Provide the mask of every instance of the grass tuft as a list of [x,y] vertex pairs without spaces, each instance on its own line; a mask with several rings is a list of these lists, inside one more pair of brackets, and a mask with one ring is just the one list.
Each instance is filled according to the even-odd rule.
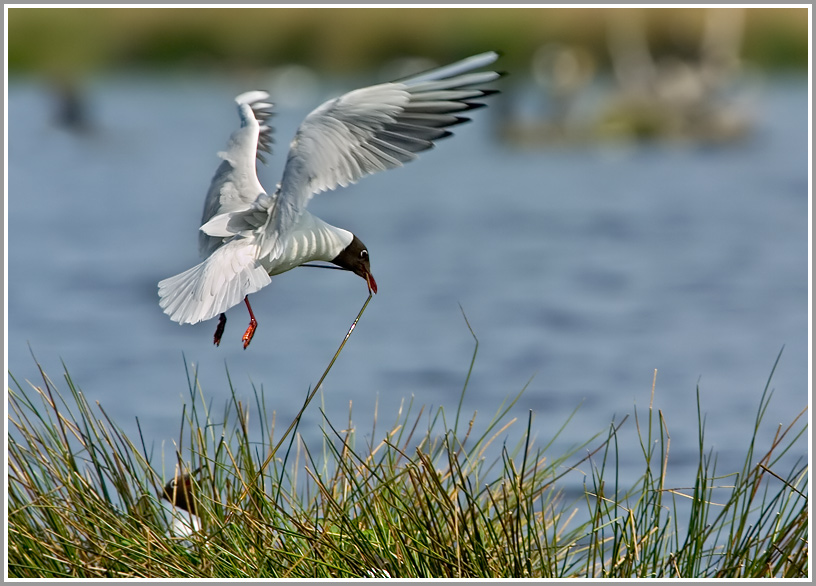
[[[769,380],[762,395],[742,470],[719,473],[716,455],[706,450],[704,417],[698,390],[698,469],[691,490],[666,486],[670,447],[669,422],[651,400],[647,413],[633,412],[638,445],[625,446],[619,433],[627,417],[565,453],[552,453],[552,442],[539,448],[533,444],[534,413],[519,423],[510,413],[520,394],[501,405],[483,428],[464,412],[467,381],[452,419],[442,407],[432,413],[409,402],[401,406],[393,423],[377,435],[375,421],[370,444],[362,446],[351,420],[343,427],[323,412],[322,443],[309,447],[297,432],[300,417],[319,386],[314,387],[298,416],[277,439],[276,422],[256,388],[253,399],[256,419],[229,382],[229,399],[220,415],[208,404],[195,372],[188,371],[189,401],[183,410],[174,475],[188,480],[201,528],[182,532],[167,529],[189,513],[162,505],[161,494],[171,494],[142,437],[130,439],[98,404],[91,406],[65,369],[63,392],[40,368],[41,382],[21,384],[10,375],[8,474],[8,573],[10,577],[59,578],[147,577],[152,578],[565,577],[808,577],[808,466],[799,459],[789,470],[780,467],[807,442],[806,409],[787,426],[780,426],[769,445],[760,445],[758,429],[772,397]],[[621,486],[617,465],[620,454],[635,449],[643,456],[643,475],[631,486]],[[579,474],[586,468],[583,497],[569,503],[560,487],[566,475]],[[520,438],[514,446],[504,441],[515,432]]]

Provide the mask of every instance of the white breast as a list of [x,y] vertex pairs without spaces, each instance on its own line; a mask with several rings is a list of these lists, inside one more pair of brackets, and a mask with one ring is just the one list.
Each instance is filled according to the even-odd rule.
[[305,211],[294,227],[287,234],[282,255],[275,259],[266,258],[260,259],[269,275],[276,275],[287,271],[306,262],[317,261],[329,262],[351,243],[353,236],[352,232],[330,225]]

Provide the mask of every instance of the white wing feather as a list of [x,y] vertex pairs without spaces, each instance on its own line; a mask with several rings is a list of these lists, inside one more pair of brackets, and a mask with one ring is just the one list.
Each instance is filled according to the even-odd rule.
[[295,224],[314,194],[353,183],[366,175],[400,166],[416,158],[419,152],[432,148],[435,141],[451,134],[446,128],[469,120],[462,113],[485,105],[474,100],[496,92],[476,87],[499,78],[500,74],[492,71],[470,72],[498,59],[498,53],[490,52],[399,81],[358,89],[326,102],[310,113],[301,124],[291,144],[279,189],[272,197],[260,196],[253,206],[246,206],[230,211],[225,209],[201,227],[203,234],[220,237],[257,231],[260,242],[260,254],[273,260],[282,254],[285,235]]
[[[259,260],[258,245],[253,239],[229,232],[225,226],[215,226],[210,234],[201,231],[199,235],[199,252],[205,260],[189,270],[158,282],[160,305],[172,320],[182,323],[195,323],[212,318],[240,302],[244,297],[261,289],[271,281],[266,269]],[[259,151],[270,152],[272,128],[264,124],[271,114],[272,105],[264,101],[269,97],[266,92],[255,91],[244,93],[236,98],[241,125],[231,136],[226,150],[218,154],[223,160],[213,178],[205,202],[202,222],[207,223],[214,218],[228,219],[235,212],[245,216],[260,199],[267,196],[257,177],[256,158],[261,158]],[[262,223],[268,217],[264,211]]]
[[[250,91],[235,97],[242,126],[231,135],[226,150],[218,154],[223,160],[213,178],[205,201],[201,224],[207,224],[213,217],[240,212],[247,212],[265,191],[258,179],[256,169],[256,158],[263,159],[259,151],[271,152],[272,130],[266,123],[271,114],[272,105],[266,102],[269,96],[265,91]],[[199,251],[204,259],[223,243],[223,238],[234,235],[223,228],[212,226],[210,230],[199,232]]]
[[474,100],[496,92],[475,87],[499,78],[500,74],[492,71],[468,73],[472,70],[490,64],[498,58],[498,53],[490,52],[396,82],[382,84],[356,90],[324,103],[308,115],[299,128],[291,145],[280,186],[273,205],[269,210],[269,221],[262,234],[261,254],[275,257],[281,253],[281,239],[295,223],[314,194],[353,183],[366,175],[400,166],[416,158],[418,153],[433,147],[435,141],[452,134],[446,128],[469,120],[462,113],[485,105]]

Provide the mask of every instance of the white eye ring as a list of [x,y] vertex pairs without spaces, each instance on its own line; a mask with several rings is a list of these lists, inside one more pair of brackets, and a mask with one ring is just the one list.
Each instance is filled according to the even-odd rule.
[[360,253],[360,258],[363,259],[368,257],[368,251],[365,249],[363,249]]

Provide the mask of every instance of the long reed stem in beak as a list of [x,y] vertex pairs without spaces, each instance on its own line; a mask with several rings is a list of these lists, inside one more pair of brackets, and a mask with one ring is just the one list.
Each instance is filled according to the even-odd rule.
[[373,294],[370,290],[369,294],[362,307],[347,332],[334,355],[315,386],[307,397],[302,407],[289,426],[258,470],[257,475],[253,478],[251,482],[246,483],[245,487],[238,501],[242,500],[246,497],[249,486],[254,486],[257,479],[271,462],[284,441],[296,426],[300,420],[303,414],[329,373],[340,354],[343,348],[353,332],[372,298]]

